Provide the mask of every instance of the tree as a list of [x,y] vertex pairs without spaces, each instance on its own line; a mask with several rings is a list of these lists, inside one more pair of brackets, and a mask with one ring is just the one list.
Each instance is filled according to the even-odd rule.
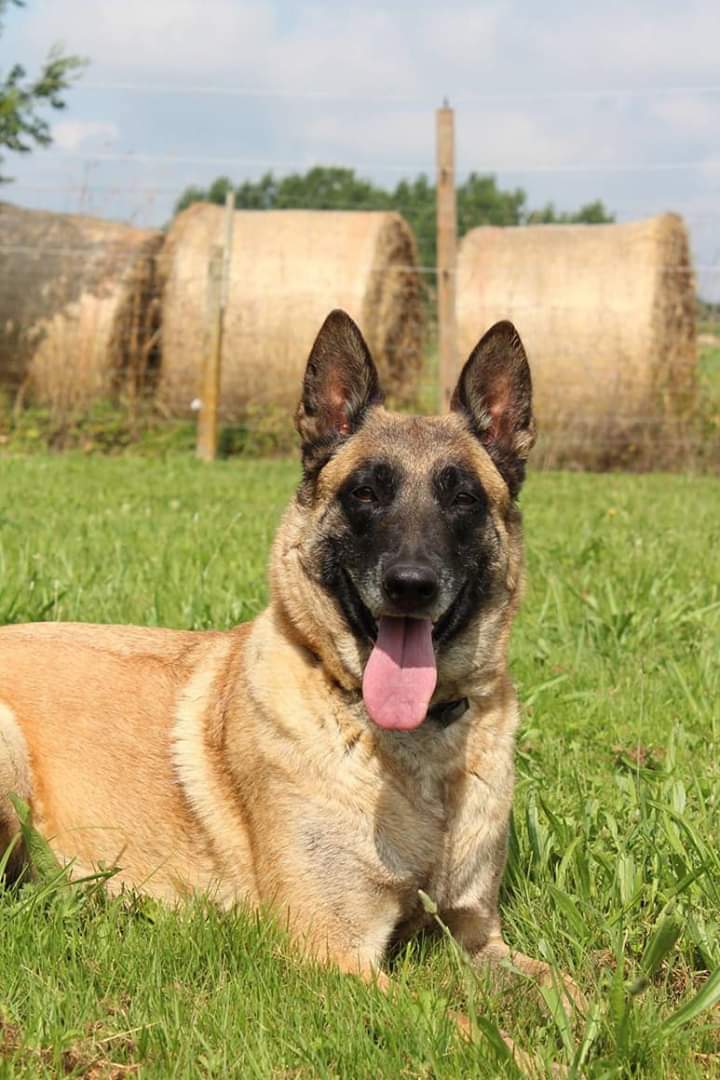
[[523,189],[503,190],[497,187],[495,177],[488,175],[479,175],[473,172],[457,190],[458,231],[461,236],[470,229],[480,224],[489,224],[501,226],[519,225],[524,221],[526,194]]
[[436,264],[435,186],[431,184],[424,174],[411,181],[405,180],[399,181],[389,198],[389,208],[394,209],[406,219],[413,230],[417,244],[420,265],[425,268],[433,268]]
[[564,224],[575,223],[596,224],[611,223],[615,221],[615,216],[607,211],[602,200],[598,200],[582,205],[577,211],[569,213],[565,212],[557,212],[552,202],[547,203],[542,209],[530,212],[527,216],[527,224]]
[[[39,74],[34,78],[28,79],[26,69],[20,64],[14,64],[6,75],[0,75],[0,147],[14,152],[27,153],[37,146],[48,146],[52,141],[49,122],[37,111],[46,106],[59,111],[65,107],[63,92],[68,89],[86,62],[77,56],[65,56],[59,47],[53,47]],[[20,7],[25,6],[25,0],[0,0],[0,35],[2,31],[2,20],[10,4]],[[0,174],[0,182],[10,179]],[[0,165],[4,159],[0,154]]]

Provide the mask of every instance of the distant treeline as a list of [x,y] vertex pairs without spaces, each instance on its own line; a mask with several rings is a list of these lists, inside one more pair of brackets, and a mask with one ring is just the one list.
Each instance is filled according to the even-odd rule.
[[720,301],[708,301],[698,298],[697,303],[697,312],[699,320],[720,323]]
[[[304,173],[294,173],[279,178],[269,171],[257,181],[246,181],[236,186],[228,177],[219,177],[207,188],[192,186],[185,189],[176,204],[175,213],[198,201],[224,203],[227,191],[234,188],[237,208],[242,209],[334,209],[395,210],[402,214],[414,230],[418,245],[421,265],[431,267],[436,265],[435,203],[435,187],[424,174],[413,180],[400,180],[392,190],[388,190],[356,175],[354,169],[316,166]],[[499,188],[494,176],[471,173],[457,189],[458,227],[460,236],[475,226],[487,224],[504,226],[547,223],[607,223],[615,221],[600,199],[589,203],[572,212],[558,212],[551,202],[540,209],[528,210],[526,192],[521,188],[506,190]]]

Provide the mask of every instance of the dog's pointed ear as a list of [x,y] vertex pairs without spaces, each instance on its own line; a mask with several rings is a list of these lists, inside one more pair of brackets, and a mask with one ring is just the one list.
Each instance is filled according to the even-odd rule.
[[343,310],[334,310],[326,318],[312,347],[304,376],[302,396],[296,414],[296,425],[302,441],[304,459],[332,450],[334,444],[352,434],[359,428],[369,407],[382,401],[377,372],[366,343],[356,323]]
[[517,495],[524,479],[526,460],[535,440],[535,424],[532,412],[532,380],[526,354],[517,330],[510,321],[497,322],[485,335],[474,348],[461,373],[451,401],[451,409],[465,415],[474,433],[483,445],[506,482],[513,498]]

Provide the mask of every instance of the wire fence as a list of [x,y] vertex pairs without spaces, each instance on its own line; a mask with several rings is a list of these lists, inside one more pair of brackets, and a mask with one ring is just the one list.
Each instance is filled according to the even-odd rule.
[[[25,178],[5,191],[15,202],[51,200],[69,213],[111,215],[122,204],[124,218],[156,238],[159,246],[141,258],[125,237],[101,236],[76,243],[33,231],[30,240],[0,234],[0,347],[0,381],[5,381],[7,404],[1,430],[16,424],[33,400],[53,411],[53,403],[35,394],[33,370],[38,350],[45,349],[44,366],[67,371],[64,382],[72,383],[73,364],[96,370],[97,396],[132,402],[136,422],[141,403],[150,403],[164,364],[163,291],[167,278],[157,226],[181,192],[179,183],[152,178],[139,184],[131,175],[125,183],[98,175],[108,168],[168,168],[190,180],[207,178],[212,170],[232,170],[236,183],[264,168],[278,174],[307,171],[307,162],[291,158],[229,154],[155,153],[100,149],[91,152],[66,151],[60,156],[64,167],[82,170],[82,177],[51,184]],[[571,447],[570,463],[589,463],[601,437],[603,462],[631,465],[649,456],[638,445],[662,447],[666,463],[682,446],[687,464],[691,457],[716,459],[715,443],[720,435],[720,318],[711,304],[701,309],[691,347],[694,376],[692,396],[682,386],[682,409],[668,408],[673,388],[667,372],[654,397],[637,398],[628,391],[655,359],[628,355],[619,325],[640,318],[657,318],[657,312],[632,311],[626,290],[598,282],[598,301],[604,319],[597,319],[589,302],[573,293],[543,295],[540,300],[514,295],[511,281],[507,289],[507,313],[518,322],[545,323],[552,334],[563,319],[592,321],[614,341],[616,371],[595,363],[587,341],[573,362],[563,361],[560,397],[582,383],[603,381],[614,385],[615,407],[598,418],[597,401],[585,393],[565,425],[554,423],[555,446]],[[603,177],[626,173],[650,177],[664,173],[687,177],[685,198],[674,199],[666,209],[680,214],[689,229],[702,232],[702,258],[664,260],[656,254],[634,263],[639,276],[662,278],[684,308],[689,287],[698,300],[720,296],[720,207],[697,208],[689,178],[701,173],[720,189],[720,159],[687,157],[680,160],[490,161],[463,162],[464,170],[507,177],[547,174],[596,176],[598,196],[603,197]],[[425,332],[410,405],[432,408],[436,378],[434,291],[438,265],[420,259],[365,261],[356,273],[367,281],[419,279]],[[711,100],[720,95],[720,84],[699,87],[611,88],[562,94],[551,91],[468,95],[457,103],[488,108],[501,101],[585,102],[590,99],[668,98],[699,94]],[[285,272],[284,254],[269,237],[257,256],[283,270],[265,277],[262,297],[277,313],[285,303],[288,319],[310,294],[302,272]],[[87,82],[85,88],[121,93],[282,99],[286,95],[263,88]],[[262,328],[254,295],[252,316],[243,324],[242,286],[235,280],[231,300],[239,309],[228,348],[249,354]],[[175,267],[174,285],[197,306],[204,302],[208,266],[200,259]],[[360,175],[385,173],[411,179],[434,170],[417,162],[344,160],[340,164]],[[608,201],[609,207],[623,221],[647,217],[643,203]],[[56,427],[67,430],[79,416],[77,401],[61,408],[56,400]],[[354,96],[307,90],[295,100],[353,102]],[[435,242],[434,222],[424,220],[415,226],[416,243]],[[379,209],[376,201],[353,201],[331,208],[362,213]],[[420,103],[398,95],[362,99],[368,105]],[[354,262],[351,253],[344,264],[335,256],[334,274],[352,280]],[[248,430],[268,427],[250,408],[242,421]],[[410,218],[417,210],[417,204],[397,200],[391,209]],[[320,199],[299,199],[292,209],[325,209]],[[325,309],[336,305],[332,280],[326,282]],[[633,252],[617,243],[618,269]],[[259,394],[255,405],[272,406],[272,395]],[[462,270],[451,266],[448,271],[462,288]],[[97,311],[85,310],[89,294],[98,298]],[[563,453],[547,453],[549,463],[563,462]],[[65,324],[50,348],[47,343],[64,318]],[[8,360],[8,349],[25,353],[19,360]],[[32,309],[30,325],[22,327],[23,312]],[[608,351],[599,336],[594,352]],[[651,193],[646,208],[660,209]],[[111,313],[115,289],[119,313]],[[110,355],[103,361],[97,354],[102,348]],[[38,297],[49,299],[46,313]],[[160,412],[160,423],[171,420]]]

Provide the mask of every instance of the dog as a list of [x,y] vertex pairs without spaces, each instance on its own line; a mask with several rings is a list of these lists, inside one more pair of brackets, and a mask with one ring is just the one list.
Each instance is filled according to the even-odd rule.
[[255,621],[221,633],[79,624],[29,624],[0,628],[0,850],[14,844],[6,873],[17,878],[29,872],[11,792],[31,807],[33,824],[75,876],[115,867],[109,888],[131,887],[169,901],[208,892],[223,906],[269,907],[281,915],[302,948],[320,961],[380,982],[387,949],[431,922],[423,895],[474,962],[510,961],[524,973],[543,979],[547,966],[508,949],[502,937],[497,901],[507,853],[518,706],[508,671],[508,641],[523,582],[521,518],[517,500],[535,435],[530,372],[522,342],[511,322],[499,322],[482,337],[462,369],[447,415],[425,418],[386,411],[375,365],[358,326],[342,311],[332,311],[320,329],[307,363],[296,421],[302,446],[303,477],[275,538],[270,558],[270,605]]

